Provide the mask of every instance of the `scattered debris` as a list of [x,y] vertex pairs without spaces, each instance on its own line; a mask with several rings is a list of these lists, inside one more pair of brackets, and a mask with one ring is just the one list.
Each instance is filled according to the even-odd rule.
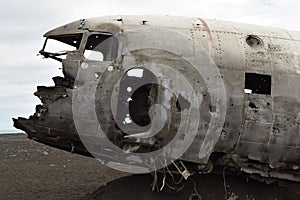
[[[234,193],[232,192],[228,199],[226,200],[237,200],[238,198],[238,196]],[[254,199],[253,198],[253,200],[254,200]]]
[[44,156],[49,156],[49,153],[47,151],[43,151],[42,154]]

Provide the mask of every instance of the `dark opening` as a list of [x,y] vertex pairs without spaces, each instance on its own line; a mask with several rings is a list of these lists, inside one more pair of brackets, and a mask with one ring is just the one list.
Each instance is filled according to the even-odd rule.
[[73,35],[65,35],[53,36],[49,36],[49,39],[53,39],[64,43],[70,45],[77,48],[75,49],[78,49],[79,48],[82,37],[82,34],[75,34]]
[[[156,100],[156,96],[158,87],[156,78],[154,74],[150,71],[145,69],[139,68],[135,68],[128,71],[122,79],[120,83],[119,100],[118,102],[117,117],[118,126],[121,130],[131,132],[144,132],[149,129],[148,125],[150,125],[151,121],[149,114],[150,108],[154,104]],[[132,122],[136,124],[141,127],[136,127]]]
[[210,112],[216,112],[217,111],[217,107],[215,106],[210,106]]
[[130,116],[133,122],[134,122],[140,126],[146,126],[150,124],[151,120],[149,114],[149,110],[153,103],[155,103],[153,101],[154,99],[150,96],[154,96],[156,92],[154,88],[158,86],[154,84],[147,84],[140,87],[133,93],[131,97],[132,99],[129,103],[129,110]]
[[262,47],[263,46],[263,42],[262,39],[257,36],[251,35],[249,35],[246,39],[247,44],[251,47],[254,48]]
[[266,75],[253,73],[246,73],[245,76],[245,89],[251,90],[253,92],[251,93],[262,94],[271,95],[271,77],[270,75]]
[[254,103],[250,102],[249,105],[249,107],[253,109],[257,109],[256,105]]
[[179,112],[186,110],[184,109],[189,109],[191,104],[188,100],[187,100],[180,94],[179,93],[176,103],[176,107]]
[[99,34],[90,35],[87,41],[85,49],[88,50],[95,52],[101,52],[103,57],[103,61],[112,61],[116,59],[117,58],[118,50],[118,40],[114,36],[108,35]]

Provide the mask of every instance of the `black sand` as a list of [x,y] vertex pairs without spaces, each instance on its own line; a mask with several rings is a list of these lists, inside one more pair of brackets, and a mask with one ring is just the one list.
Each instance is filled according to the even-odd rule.
[[[203,200],[220,200],[225,199],[225,195],[224,180],[222,175],[200,175],[193,177],[194,185],[191,180],[186,182],[186,186],[181,192],[176,193],[168,191],[166,186],[162,193],[151,192],[150,185],[153,179],[150,175],[139,175],[131,176],[127,174],[113,170],[103,165],[94,159],[72,154],[43,145],[27,139],[25,135],[0,135],[0,169],[1,173],[0,182],[0,199],[7,200],[14,199],[18,200],[53,199],[73,199],[90,200],[94,199],[107,200],[165,200],[188,199],[192,200],[197,199],[195,195],[191,197],[197,191]],[[299,185],[293,185],[288,188],[280,187],[276,185],[269,185],[241,177],[227,175],[226,180],[227,200],[243,199],[256,200],[267,200],[300,199],[300,189]],[[157,183],[161,186],[161,181]]]

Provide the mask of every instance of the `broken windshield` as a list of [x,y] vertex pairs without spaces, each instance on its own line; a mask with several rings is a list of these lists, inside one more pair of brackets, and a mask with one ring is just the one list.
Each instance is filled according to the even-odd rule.
[[78,50],[82,39],[82,34],[73,34],[71,35],[66,35],[50,36],[47,38],[44,46],[40,53],[46,57],[46,58],[49,57],[54,59],[60,61],[65,58],[65,55],[70,51]]
[[118,42],[117,38],[111,35],[99,34],[93,34],[89,36],[86,44],[85,49],[84,55],[86,59],[90,60],[99,61],[112,61],[116,59],[118,54]]

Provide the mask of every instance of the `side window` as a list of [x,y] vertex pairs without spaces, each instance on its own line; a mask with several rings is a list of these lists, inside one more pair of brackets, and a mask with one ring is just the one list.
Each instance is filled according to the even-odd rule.
[[118,50],[118,43],[117,39],[113,36],[109,35],[98,34],[94,34],[94,35],[89,36],[85,48],[84,57],[90,60],[101,61],[112,61],[116,59],[117,58]]
[[246,73],[245,76],[245,93],[253,93],[260,94],[271,95],[271,77],[270,75],[266,75],[253,73]]

